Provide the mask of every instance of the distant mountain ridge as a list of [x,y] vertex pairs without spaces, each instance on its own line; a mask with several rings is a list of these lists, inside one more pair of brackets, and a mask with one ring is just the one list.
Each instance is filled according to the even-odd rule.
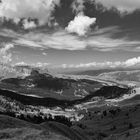
[[121,72],[126,71],[134,71],[140,69],[138,68],[108,68],[110,69],[105,68],[107,69],[102,69],[92,70],[88,70],[78,71],[72,72],[68,72],[69,74],[82,75],[96,76],[100,75],[100,74],[112,72],[123,71]]

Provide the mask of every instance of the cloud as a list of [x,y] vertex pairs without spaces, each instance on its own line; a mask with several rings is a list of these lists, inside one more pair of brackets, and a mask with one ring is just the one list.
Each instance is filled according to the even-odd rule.
[[50,63],[46,63],[38,62],[36,64],[32,64],[36,67],[45,68],[50,65]]
[[138,58],[133,58],[129,59],[123,63],[127,66],[133,66],[139,64],[140,64],[140,57],[136,57]]
[[26,66],[37,67],[43,69],[45,69],[49,67],[50,68],[55,68],[70,69],[84,69],[91,68],[95,69],[106,68],[129,68],[133,67],[138,66],[140,65],[140,57],[135,57],[137,58],[131,58],[124,61],[118,61],[110,62],[112,61],[96,62],[85,63],[75,64],[69,64],[55,65],[55,66],[49,63],[41,63],[43,62],[31,63],[31,64],[23,62],[19,62],[13,65],[16,66]]
[[[128,12],[132,12],[137,9],[140,9],[140,1],[138,0],[96,0],[97,4],[99,2],[103,4],[103,5],[109,9],[112,7],[115,7],[122,12],[127,11]],[[90,0],[92,1],[94,0]]]
[[15,39],[13,39],[13,43],[15,43],[15,45],[18,45],[33,48],[43,49],[47,49],[51,48],[61,50],[81,50],[85,49],[86,45],[85,41],[83,40],[78,39],[78,37],[68,34],[64,31],[59,31],[52,34],[43,33],[31,32],[22,36],[16,35]]
[[26,18],[23,22],[23,25],[24,29],[32,29],[37,27],[36,23],[33,21],[28,21]]
[[[125,12],[130,12],[130,13],[137,9],[140,9],[140,1],[138,0],[74,0],[73,5],[72,3],[72,8],[74,12],[84,11],[85,9],[85,5],[83,4],[87,3],[94,4],[92,3],[96,4],[93,6],[95,6],[99,3],[103,5],[104,6],[109,9],[113,7],[117,8],[119,11],[123,12],[127,11]],[[104,10],[106,9],[101,9]],[[87,6],[86,8],[88,8]]]
[[28,66],[28,64],[22,61],[23,62],[19,62],[14,65],[15,66]]
[[91,18],[87,16],[86,17],[83,13],[79,13],[74,19],[74,20],[69,22],[68,27],[65,28],[67,32],[68,31],[70,33],[75,33],[79,35],[79,36],[83,36],[90,30],[90,26],[96,23],[96,18]]
[[44,69],[48,67],[48,66],[52,64],[48,63],[41,63],[43,62],[31,63],[31,64],[23,62],[22,60],[21,62],[19,62],[13,65],[14,66],[28,66],[35,67],[43,69],[44,67]]
[[48,54],[45,52],[41,53],[45,56]]
[[65,69],[70,68],[78,68],[76,69],[81,68],[91,68],[89,67],[98,68],[106,68],[110,67],[108,68],[124,67],[129,67],[136,66],[140,64],[140,57],[136,57],[138,58],[131,58],[125,61],[121,61],[123,62],[119,61],[111,62],[112,61],[100,62],[95,62],[85,63],[81,63],[76,65],[72,64],[68,65],[70,64],[63,64],[60,66],[58,66]]
[[71,65],[65,64],[63,64],[59,67],[66,68],[64,69],[69,68],[78,68],[76,69],[81,68],[91,68],[89,67],[100,68],[111,67],[115,67],[121,65],[121,62],[117,61],[118,62],[112,62],[108,61],[106,62],[99,63],[97,62],[84,63],[76,64],[78,65],[70,64]]
[[10,38],[11,42],[15,45],[21,47],[28,47],[33,49],[37,49],[42,50],[40,49],[46,50],[52,48],[52,49],[63,50],[68,50],[72,51],[77,50],[83,50],[90,49],[100,51],[114,51],[119,50],[135,52],[135,51],[140,52],[140,41],[131,38],[126,36],[119,38],[111,38],[117,33],[122,32],[117,26],[113,26],[111,27],[103,28],[93,32],[94,33],[90,33],[90,35],[86,36],[79,36],[71,34],[70,34],[64,30],[61,29],[51,33],[52,32],[48,33],[48,31],[43,30],[43,32],[39,31],[41,30],[35,31],[31,31],[27,33],[21,34],[23,33],[18,33],[11,30],[7,30],[3,29],[0,30],[0,36],[7,37],[5,38]]
[[[18,23],[19,19],[23,18],[28,19],[38,19],[39,25],[45,25],[45,24],[50,22],[53,19],[52,14],[55,9],[56,4],[58,7],[60,3],[60,0],[21,0],[23,1],[17,0],[3,0],[1,4],[0,5],[0,17],[6,17],[8,19],[12,19]],[[33,26],[33,22],[29,22],[29,25],[25,27]]]
[[83,12],[85,8],[84,3],[86,1],[82,0],[74,0],[71,6],[73,10],[73,12],[78,13],[76,14]]
[[14,46],[13,44],[5,44],[3,48],[0,49],[0,63],[4,63],[2,64],[11,62],[12,58],[12,53],[9,52],[10,49],[15,47]]
[[39,44],[39,42],[34,41],[36,40],[33,41],[27,38],[22,37],[18,37],[20,38],[13,40],[13,43],[16,45],[21,45],[25,47],[29,47],[34,49],[35,48],[43,48],[43,46]]

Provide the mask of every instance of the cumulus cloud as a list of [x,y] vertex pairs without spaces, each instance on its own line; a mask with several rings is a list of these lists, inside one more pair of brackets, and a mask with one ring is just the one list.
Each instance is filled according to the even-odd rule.
[[36,64],[32,64],[36,67],[45,68],[50,65],[50,63],[46,63],[38,62]]
[[71,69],[92,68],[98,69],[101,68],[115,68],[120,67],[125,68],[132,67],[140,65],[140,57],[135,57],[137,58],[131,58],[127,60],[123,61],[118,61],[110,62],[112,61],[96,62],[85,63],[75,64],[65,64],[54,66],[53,67],[50,63],[45,63],[39,62],[30,64],[23,62],[19,62],[14,65],[16,66],[30,66],[34,67],[47,68],[48,66],[50,67],[52,66],[52,68],[56,68]]
[[34,21],[28,21],[26,18],[23,22],[23,25],[24,29],[32,29],[37,27],[37,26]]
[[133,66],[139,64],[140,64],[140,57],[136,57],[138,58],[133,58],[129,59],[123,63],[127,66]]
[[13,66],[27,66],[30,65],[22,61],[17,63]]
[[78,68],[76,69],[81,68],[88,68],[92,67],[97,68],[104,68],[111,67],[109,68],[124,67],[129,67],[136,66],[140,64],[140,57],[136,57],[138,58],[131,58],[125,61],[117,61],[113,62],[109,61],[101,62],[95,62],[85,63],[81,63],[76,65],[72,64],[68,65],[70,64],[63,64],[59,67],[66,69],[67,68]]
[[45,52],[41,53],[45,56],[48,54]]
[[[8,19],[13,19],[17,24],[21,18],[30,19],[28,18],[34,19],[38,19],[39,25],[43,25],[50,22],[50,21],[53,17],[52,18],[52,13],[54,10],[56,5],[59,6],[60,2],[60,0],[20,0],[3,0],[1,4],[0,5],[0,17],[6,17]],[[26,22],[24,26],[26,27],[24,28],[33,27],[35,26],[33,22],[29,22],[29,23]]]
[[110,67],[114,67],[122,65],[120,64],[122,63],[118,61],[116,62],[112,62],[108,61],[106,62],[101,62],[103,63],[99,62],[95,62],[85,63],[81,63],[76,65],[72,64],[71,65],[65,64],[63,64],[59,67],[66,68],[64,69],[69,68],[88,68],[92,67],[97,68]]
[[19,62],[13,65],[16,66],[28,66],[42,68],[48,68],[46,67],[50,65],[50,63],[41,63],[43,62],[32,63],[30,64],[23,61]]
[[91,18],[87,16],[86,17],[83,13],[79,13],[74,19],[73,21],[70,21],[69,25],[68,23],[68,27],[66,27],[66,30],[70,33],[75,33],[79,35],[79,36],[83,36],[90,30],[90,26],[96,23],[96,18]]
[[12,58],[12,53],[9,52],[10,49],[14,47],[14,45],[12,44],[5,44],[4,47],[3,46],[0,50],[0,62],[4,64],[5,63],[11,62]]

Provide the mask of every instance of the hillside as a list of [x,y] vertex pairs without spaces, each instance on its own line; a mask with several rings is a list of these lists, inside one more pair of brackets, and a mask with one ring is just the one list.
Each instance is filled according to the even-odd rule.
[[[10,140],[11,139],[33,139],[42,140],[45,138],[55,140],[63,139],[78,140],[108,140],[116,138],[121,139],[129,138],[136,137],[139,133],[140,124],[139,119],[140,106],[138,100],[139,102],[139,87],[136,91],[133,88],[126,85],[125,86],[114,82],[102,80],[92,77],[82,76],[58,75],[54,75],[50,73],[42,73],[37,70],[32,70],[30,74],[24,77],[7,78],[3,78],[0,83],[0,123],[1,128],[0,135],[2,139],[6,138]],[[83,94],[80,97],[73,93],[74,90],[80,93],[85,90],[87,94]],[[68,90],[70,94],[65,94]],[[57,92],[62,91],[61,95]]]
[[[37,140],[67,140],[74,139],[81,140],[82,138],[82,136],[81,136],[73,130],[64,125],[62,125],[55,123],[52,122],[40,124],[34,124],[24,121],[10,117],[4,115],[0,115],[0,139],[13,140],[34,140],[32,139]],[[83,140],[86,140],[86,138],[83,138]]]
[[63,77],[51,75],[50,73],[40,73],[40,72],[36,70],[32,70],[30,75],[29,75],[25,77],[5,78],[1,80],[0,87],[3,88],[9,89],[21,93],[34,95],[42,97],[51,97],[61,99],[71,99],[71,100],[75,99],[79,99],[84,97],[90,93],[88,92],[93,92],[102,87],[104,83],[99,82],[95,80],[78,79],[74,79],[67,77]]

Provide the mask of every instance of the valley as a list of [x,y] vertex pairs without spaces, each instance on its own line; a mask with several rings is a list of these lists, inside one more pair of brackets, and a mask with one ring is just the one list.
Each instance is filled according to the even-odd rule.
[[[128,84],[122,84],[117,81],[110,81],[91,76],[61,75],[55,75],[55,78],[53,75],[45,73],[41,73],[34,69],[29,76],[23,77],[2,79],[0,83],[0,113],[1,115],[13,117],[36,125],[40,125],[41,123],[48,122],[46,123],[53,122],[54,126],[58,124],[56,123],[64,124],[56,129],[58,129],[57,134],[60,134],[60,131],[63,127],[67,127],[72,130],[76,131],[76,135],[82,132],[84,133],[84,137],[78,140],[107,139],[112,138],[123,134],[122,138],[133,129],[137,129],[140,127],[139,116],[139,111],[140,107],[139,103],[140,93],[140,88],[137,86]],[[64,129],[61,134],[64,135]],[[67,137],[71,139],[70,135]],[[9,131],[15,131],[14,129]],[[75,140],[74,138],[71,140]],[[135,117],[134,119],[133,114]]]

